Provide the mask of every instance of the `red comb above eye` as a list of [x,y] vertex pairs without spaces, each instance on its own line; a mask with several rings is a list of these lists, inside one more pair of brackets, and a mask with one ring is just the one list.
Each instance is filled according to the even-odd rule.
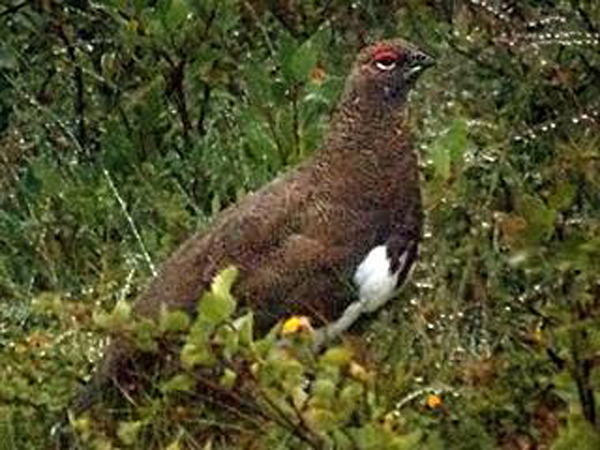
[[394,60],[398,60],[399,56],[398,52],[386,46],[387,47],[384,47],[376,48],[374,53],[374,57],[373,57],[375,61]]

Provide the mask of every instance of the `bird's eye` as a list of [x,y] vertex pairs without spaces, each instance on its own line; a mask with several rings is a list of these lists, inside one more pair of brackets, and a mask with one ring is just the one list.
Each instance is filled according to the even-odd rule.
[[377,59],[375,62],[375,66],[380,70],[385,71],[389,71],[393,69],[396,65],[396,59],[390,57],[386,57],[386,58]]

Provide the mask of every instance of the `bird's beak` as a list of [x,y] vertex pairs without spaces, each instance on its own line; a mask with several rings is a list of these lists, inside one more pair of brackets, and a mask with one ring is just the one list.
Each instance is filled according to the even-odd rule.
[[409,58],[408,67],[406,74],[406,81],[413,81],[417,79],[423,71],[430,67],[434,66],[436,63],[435,59],[431,56],[419,50],[414,50],[411,54]]
[[423,69],[425,69],[433,66],[436,64],[436,60],[431,56],[423,52],[419,51],[416,56],[415,59],[417,64],[421,65]]

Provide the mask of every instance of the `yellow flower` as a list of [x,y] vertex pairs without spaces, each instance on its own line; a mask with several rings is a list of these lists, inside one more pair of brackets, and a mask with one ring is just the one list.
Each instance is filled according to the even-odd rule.
[[280,333],[284,336],[288,336],[294,334],[308,332],[312,333],[314,330],[312,326],[308,317],[304,316],[292,316],[284,322]]

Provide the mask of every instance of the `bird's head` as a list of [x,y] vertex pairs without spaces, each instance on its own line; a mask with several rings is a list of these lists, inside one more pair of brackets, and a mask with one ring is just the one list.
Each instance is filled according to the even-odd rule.
[[362,49],[355,60],[345,91],[353,97],[363,98],[369,102],[384,103],[392,107],[398,106],[403,102],[411,88],[424,70],[434,65],[434,59],[413,45],[400,39],[394,39],[375,43]]

